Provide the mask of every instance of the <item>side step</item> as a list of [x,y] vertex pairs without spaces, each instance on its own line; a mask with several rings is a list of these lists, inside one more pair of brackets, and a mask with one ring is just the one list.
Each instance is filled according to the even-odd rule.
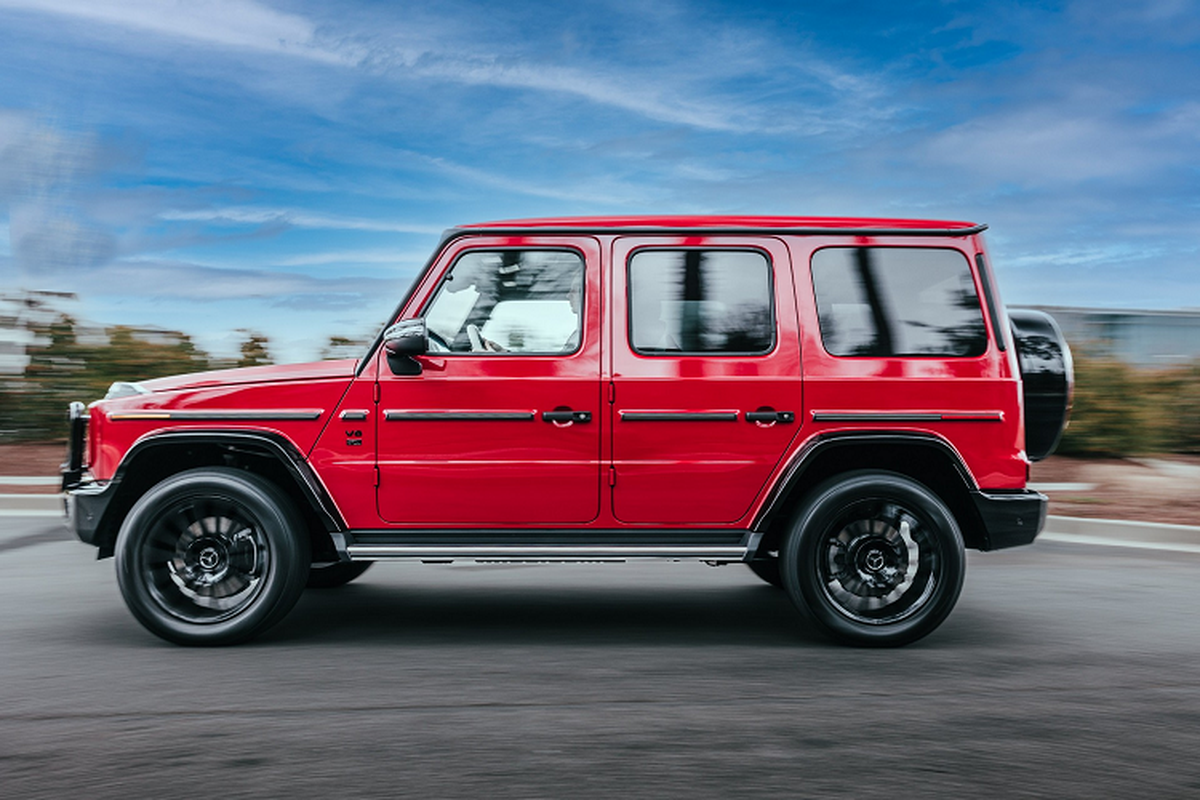
[[338,548],[352,561],[400,560],[411,561],[444,561],[465,560],[495,562],[616,562],[650,559],[738,562],[747,560],[757,546],[761,534],[738,531],[656,532],[643,534],[623,532],[552,531],[500,532],[405,532],[352,531],[344,534]]

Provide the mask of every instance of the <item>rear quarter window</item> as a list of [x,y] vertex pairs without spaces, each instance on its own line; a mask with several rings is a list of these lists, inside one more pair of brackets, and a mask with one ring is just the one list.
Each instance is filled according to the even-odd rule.
[[970,357],[982,355],[987,349],[987,334],[968,259],[961,251],[945,248],[895,247],[834,247],[818,250],[812,257],[811,269],[823,345],[831,355],[853,357],[923,356]]

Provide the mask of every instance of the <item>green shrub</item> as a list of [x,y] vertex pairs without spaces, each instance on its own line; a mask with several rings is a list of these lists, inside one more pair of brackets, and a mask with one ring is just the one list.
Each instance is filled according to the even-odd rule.
[[1164,452],[1200,452],[1200,365],[1185,368],[1159,371],[1141,371],[1115,359],[1091,357],[1077,352],[1075,359],[1075,392],[1070,424],[1057,451],[1061,454],[1122,457]]

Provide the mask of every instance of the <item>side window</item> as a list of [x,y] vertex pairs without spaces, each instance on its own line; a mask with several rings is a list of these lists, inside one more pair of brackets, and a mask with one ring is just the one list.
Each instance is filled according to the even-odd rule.
[[499,251],[469,251],[458,258],[425,312],[432,350],[443,352],[548,354],[567,354],[578,350],[581,338],[585,267],[582,258],[573,251],[503,250]]
[[773,349],[775,328],[772,297],[771,265],[764,253],[748,250],[639,250],[629,258],[630,343],[637,353],[652,355],[691,353],[734,354],[763,354]]
[[834,356],[941,356],[970,357],[982,355],[987,347],[987,335],[967,256],[955,249],[904,247],[885,248],[843,247],[819,249],[812,257],[812,278],[817,301],[821,335],[826,350]]

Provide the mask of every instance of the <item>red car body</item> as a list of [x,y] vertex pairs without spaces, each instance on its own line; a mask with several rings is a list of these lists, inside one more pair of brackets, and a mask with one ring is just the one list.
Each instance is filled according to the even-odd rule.
[[[714,561],[752,561],[780,551],[794,510],[815,484],[852,469],[875,469],[907,475],[941,497],[954,514],[965,545],[985,550],[1033,541],[1044,519],[1045,499],[1024,489],[1027,476],[1021,363],[991,276],[980,225],[943,221],[759,217],[639,217],[526,220],[467,226],[451,230],[388,323],[423,321],[450,268],[471,253],[564,252],[584,264],[576,343],[565,353],[423,352],[411,357],[417,371],[397,375],[381,335],[363,359],[237,369],[145,381],[115,390],[86,411],[86,456],[77,447],[66,475],[79,536],[111,554],[128,510],[151,485],[187,468],[245,462],[298,502],[311,529],[314,561],[426,557],[569,558],[589,555],[691,557]],[[909,248],[956,252],[966,266],[987,337],[983,351],[966,356],[833,356],[824,341],[810,264],[826,248]],[[750,252],[770,263],[770,348],[754,354],[638,352],[631,338],[630,264],[635,253]]]

